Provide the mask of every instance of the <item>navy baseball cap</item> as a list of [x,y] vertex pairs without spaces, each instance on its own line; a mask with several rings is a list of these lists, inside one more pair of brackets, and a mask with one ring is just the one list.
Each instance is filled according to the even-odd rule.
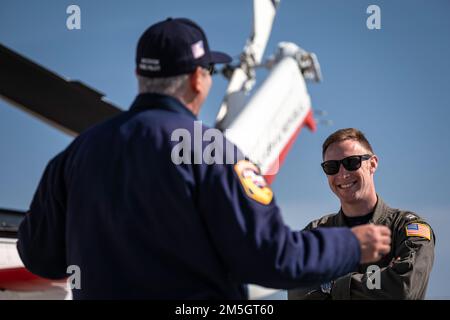
[[143,33],[138,42],[136,54],[136,70],[137,74],[147,77],[169,77],[178,75],[191,73],[195,70],[197,66],[208,68],[211,64],[228,63],[232,60],[230,56],[224,53],[214,51],[210,51],[206,36],[202,29],[194,22],[185,18],[169,18],[151,26]]

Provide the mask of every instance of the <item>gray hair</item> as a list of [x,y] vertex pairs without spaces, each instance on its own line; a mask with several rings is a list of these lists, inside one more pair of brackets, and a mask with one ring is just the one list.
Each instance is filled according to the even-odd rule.
[[139,90],[139,94],[146,93],[155,93],[168,95],[176,97],[182,97],[187,89],[189,75],[185,74],[171,77],[159,78],[150,78],[137,75]]

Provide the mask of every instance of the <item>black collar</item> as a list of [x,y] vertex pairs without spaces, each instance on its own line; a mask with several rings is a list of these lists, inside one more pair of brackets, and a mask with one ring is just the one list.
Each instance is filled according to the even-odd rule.
[[171,96],[153,93],[145,93],[143,94],[139,94],[135,99],[130,108],[130,111],[140,111],[150,109],[161,109],[183,114],[187,115],[191,117],[195,120],[198,118],[177,99]]

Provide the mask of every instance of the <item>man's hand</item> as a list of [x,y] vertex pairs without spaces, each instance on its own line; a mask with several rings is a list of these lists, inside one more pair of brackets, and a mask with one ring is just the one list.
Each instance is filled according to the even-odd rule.
[[357,238],[360,244],[361,252],[361,259],[360,263],[363,264],[375,262],[381,259],[382,256],[390,252],[391,234],[390,229],[384,226],[378,226],[371,224],[367,224],[352,228],[351,230]]

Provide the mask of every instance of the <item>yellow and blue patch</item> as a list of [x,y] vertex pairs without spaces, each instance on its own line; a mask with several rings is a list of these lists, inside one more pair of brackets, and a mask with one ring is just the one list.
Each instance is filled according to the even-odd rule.
[[431,230],[429,226],[425,224],[419,223],[411,223],[406,226],[406,235],[409,237],[420,237],[425,238],[429,240],[431,240]]
[[246,193],[248,197],[264,205],[269,204],[272,200],[273,196],[273,192],[267,184],[263,176],[261,175],[257,166],[251,162],[246,160],[242,160],[235,164],[234,168]]

